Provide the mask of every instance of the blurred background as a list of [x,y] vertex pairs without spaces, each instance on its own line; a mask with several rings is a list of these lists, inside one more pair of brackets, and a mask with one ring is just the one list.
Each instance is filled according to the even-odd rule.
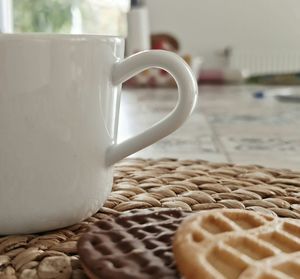
[[[187,1],[175,0],[75,0],[0,0],[0,33],[31,32],[116,35],[126,38],[126,56],[142,50],[153,49],[162,49],[176,52],[191,66],[199,85],[200,101],[196,110],[189,122],[181,129],[172,135],[136,155],[136,156],[157,157],[201,158],[212,161],[224,161],[236,163],[257,164],[279,167],[300,168],[300,27],[300,2],[296,0],[230,0],[191,0]],[[162,70],[150,69],[125,82],[122,102],[119,135],[120,141],[145,128],[168,113],[176,102],[176,85],[172,77]],[[144,117],[138,120],[135,115],[142,112]]]
[[[300,21],[299,0],[286,0],[283,5],[282,0],[255,0],[243,2],[238,0],[225,1],[221,0],[190,0],[186,3],[179,0],[148,1],[130,0],[53,0],[49,1],[35,0],[0,0],[0,32],[8,33],[13,32],[22,32],[89,33],[127,37],[127,55],[137,51],[150,48],[163,48],[178,52],[193,66],[198,78],[202,78],[202,83],[233,83],[256,80],[262,74],[284,74],[297,72],[300,67],[300,29],[296,27]],[[259,81],[265,83],[285,83],[292,84],[299,83],[297,76],[293,75],[284,76],[280,75],[271,80],[264,77]],[[149,81],[141,80],[139,85],[149,85]],[[198,71],[201,64],[202,76],[198,76]]]

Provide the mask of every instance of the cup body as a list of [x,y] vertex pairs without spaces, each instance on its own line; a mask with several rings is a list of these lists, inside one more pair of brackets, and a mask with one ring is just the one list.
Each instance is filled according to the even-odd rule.
[[106,36],[80,35],[20,35],[0,35],[0,234],[30,233],[59,228],[73,224],[93,214],[101,207],[111,190],[112,184],[112,169],[105,164],[105,154],[107,149],[116,139],[120,86],[113,85],[111,81],[111,73],[114,63],[123,58],[124,43],[122,38]]

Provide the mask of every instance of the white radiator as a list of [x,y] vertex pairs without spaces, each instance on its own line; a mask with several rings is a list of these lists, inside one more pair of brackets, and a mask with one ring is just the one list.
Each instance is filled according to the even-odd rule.
[[237,50],[233,49],[230,54],[229,59],[229,66],[234,69],[246,70],[251,75],[255,74],[284,73],[294,72],[296,71],[300,72],[300,50]]

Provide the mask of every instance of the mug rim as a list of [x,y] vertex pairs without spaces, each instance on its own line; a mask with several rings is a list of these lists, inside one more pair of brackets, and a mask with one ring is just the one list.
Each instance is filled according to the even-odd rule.
[[33,33],[27,32],[29,33],[0,33],[0,39],[8,38],[11,39],[63,39],[69,39],[73,40],[82,39],[87,40],[85,39],[108,40],[121,40],[121,41],[125,39],[125,37],[113,35],[90,34],[77,34],[57,33],[51,33],[35,32],[31,32]]

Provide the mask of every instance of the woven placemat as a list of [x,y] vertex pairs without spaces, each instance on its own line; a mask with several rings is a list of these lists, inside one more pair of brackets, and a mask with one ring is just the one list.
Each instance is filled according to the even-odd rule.
[[97,221],[105,214],[113,214],[117,212],[140,208],[161,207],[173,208],[174,207],[192,211],[216,208],[236,208],[259,211],[269,214],[276,214],[283,217],[300,218],[300,172],[283,169],[272,169],[254,165],[248,166],[241,166],[230,164],[210,163],[205,161],[164,159],[158,160],[127,159],[115,166],[113,191],[102,209],[92,217],[80,223],[64,229],[36,235],[29,235],[0,237],[0,279],[13,279],[18,278],[25,279],[45,279],[54,278],[63,279],[68,278],[77,279],[87,278],[81,268],[76,248],[77,239],[87,230],[88,225]]

